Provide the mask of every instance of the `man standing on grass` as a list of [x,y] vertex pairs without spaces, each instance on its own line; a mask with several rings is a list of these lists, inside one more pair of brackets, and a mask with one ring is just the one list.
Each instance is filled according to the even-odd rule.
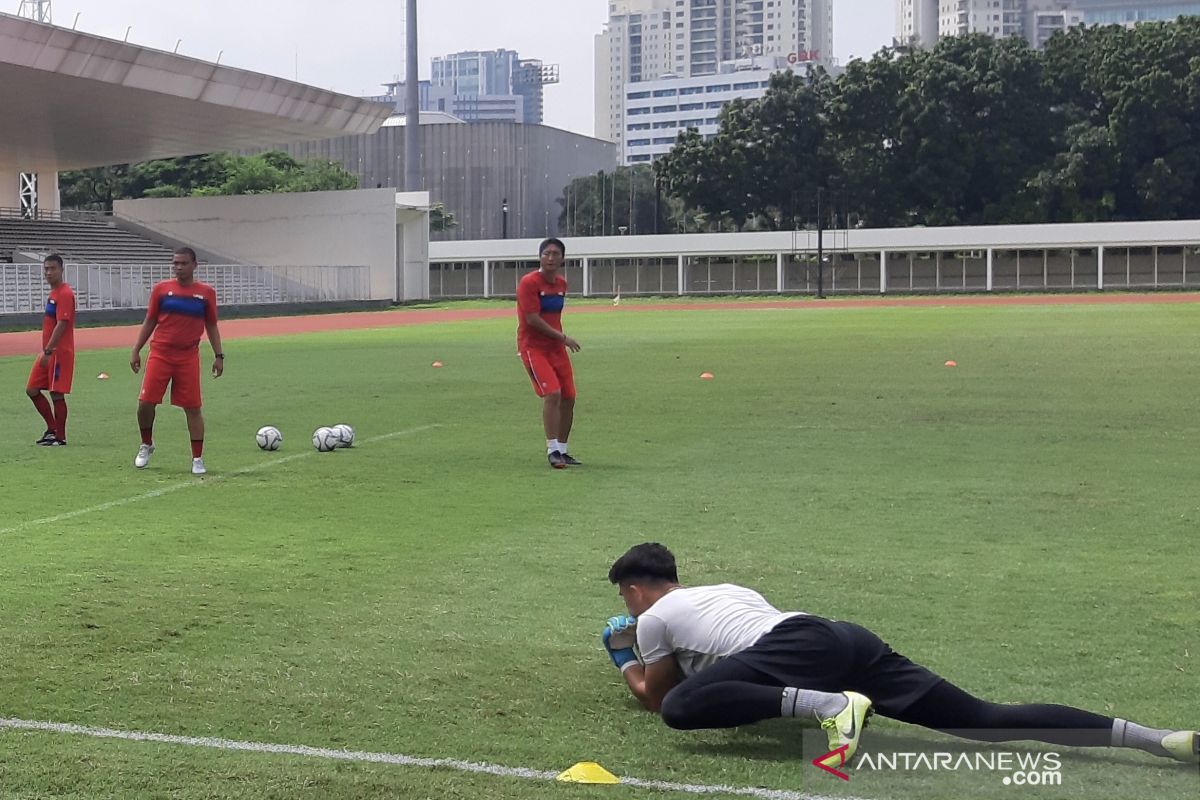
[[1194,764],[1200,762],[1200,731],[1156,729],[1062,705],[990,703],[975,697],[893,650],[874,633],[853,623],[833,621],[801,612],[782,613],[753,590],[730,584],[684,588],[678,581],[675,558],[662,544],[648,543],[633,547],[612,565],[608,579],[617,586],[631,616],[611,617],[601,639],[634,696],[650,711],[659,712],[667,725],[676,729],[729,728],[777,717],[813,718],[826,731],[831,751],[842,749],[844,756],[830,757],[830,768],[850,761],[857,749],[865,721],[874,710],[887,717],[970,739],[989,742],[1031,740],[1069,746],[1136,748],[1158,756]]
[[175,251],[172,264],[175,279],[157,283],[151,291],[148,310],[131,355],[130,366],[135,374],[141,370],[141,349],[149,339],[151,349],[139,396],[137,418],[141,436],[141,443],[134,464],[140,470],[147,466],[154,451],[153,428],[157,405],[162,402],[168,382],[171,386],[171,403],[184,409],[191,442],[193,475],[202,475],[207,472],[202,457],[205,428],[202,413],[199,342],[205,331],[214,353],[212,376],[219,378],[223,373],[224,358],[217,322],[217,300],[215,290],[210,286],[195,280],[196,254],[191,248],[184,247]]
[[571,362],[568,351],[579,352],[580,345],[562,331],[561,317],[567,291],[567,283],[560,273],[565,257],[565,245],[558,238],[548,238],[539,245],[540,269],[524,276],[517,287],[518,351],[537,395],[542,398],[542,416],[549,465],[557,470],[582,464],[570,454],[568,441],[573,422],[576,393]]
[[[63,280],[64,262],[60,255],[50,254],[43,262],[44,276],[50,290],[43,317],[42,352],[36,359],[27,382],[27,394],[46,423],[46,430],[36,444],[44,446],[63,446],[67,445],[66,434],[67,409],[66,396],[71,392],[74,363],[74,330],[76,314],[76,303],[73,289]],[[49,401],[42,391],[49,391]]]

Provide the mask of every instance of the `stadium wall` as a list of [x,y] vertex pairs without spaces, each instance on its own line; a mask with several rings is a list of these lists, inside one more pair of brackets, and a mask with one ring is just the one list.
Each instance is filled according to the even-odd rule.
[[[560,196],[572,179],[615,169],[620,156],[617,144],[546,126],[504,122],[463,124],[425,124],[421,126],[421,158],[424,189],[430,193],[431,203],[440,203],[456,217],[456,227],[432,233],[432,240],[501,239],[505,228],[504,201],[508,200],[507,238],[538,238],[559,233]],[[386,125],[373,134],[346,136],[320,141],[283,144],[279,148],[300,159],[315,158],[336,162],[359,177],[361,188],[403,187],[405,126]]]
[[365,265],[370,268],[371,300],[418,300],[428,296],[428,277],[427,194],[421,193],[398,194],[394,189],[369,190],[189,198],[122,200],[114,203],[114,216],[119,223],[170,240],[185,243],[219,260],[269,267]]

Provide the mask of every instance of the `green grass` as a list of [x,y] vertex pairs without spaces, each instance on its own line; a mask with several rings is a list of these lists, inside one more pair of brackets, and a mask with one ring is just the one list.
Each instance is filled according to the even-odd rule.
[[[9,435],[0,446],[0,716],[134,730],[463,759],[549,771],[594,759],[620,775],[882,798],[1014,797],[993,775],[856,773],[848,785],[818,771],[801,754],[799,726],[778,722],[729,731],[678,733],[638,710],[598,645],[599,626],[622,606],[604,576],[611,561],[633,543],[659,539],[677,551],[685,583],[733,581],[757,587],[779,606],[863,622],[905,653],[989,700],[1067,703],[1160,726],[1200,724],[1195,537],[1200,511],[1195,492],[1200,305],[693,311],[568,316],[568,328],[586,348],[575,359],[580,395],[573,449],[588,466],[563,473],[545,467],[537,401],[514,354],[512,320],[226,342],[226,377],[205,381],[209,477],[193,482],[182,413],[163,407],[151,469],[134,471],[136,383],[124,350],[80,353],[67,449],[33,448],[41,423],[21,394],[29,359],[0,359]],[[37,733],[0,732],[0,797],[493,797],[662,796],[629,788],[586,789],[493,777]],[[1198,773],[1128,751],[1075,751],[1064,757],[1063,786],[1023,797],[1195,797]],[[863,747],[959,751],[961,742],[877,718]],[[355,426],[361,444],[350,452],[313,453],[308,432],[339,421]],[[258,452],[252,434],[260,424],[278,425],[286,439],[279,455]],[[160,490],[167,493],[46,524],[38,520]]]

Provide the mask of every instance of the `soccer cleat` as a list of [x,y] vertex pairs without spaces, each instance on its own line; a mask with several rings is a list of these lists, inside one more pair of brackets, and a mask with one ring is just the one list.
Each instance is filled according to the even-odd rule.
[[1200,732],[1192,731],[1177,731],[1163,737],[1160,744],[1169,755],[1176,760],[1187,763],[1200,763]]
[[579,461],[573,457],[568,453],[562,453],[561,456],[565,465],[570,466],[582,466],[582,462]]
[[47,441],[55,439],[56,437],[55,431],[51,429],[47,429],[39,439],[35,441],[35,444],[45,444]]
[[134,462],[135,467],[139,469],[143,469],[148,465],[151,456],[155,451],[154,445],[141,444]]
[[835,716],[819,719],[820,727],[826,731],[830,752],[845,746],[842,763],[849,763],[856,752],[861,734],[867,720],[873,713],[872,703],[869,698],[857,692],[848,691],[842,693],[848,700],[846,707]]
[[547,454],[547,459],[550,466],[555,469],[565,469],[567,465],[562,454],[556,451],[553,451]]
[[204,475],[207,471],[202,457],[197,457],[192,459],[192,466],[191,471],[193,475]]
[[66,440],[54,438],[45,439],[37,443],[41,446],[47,447],[60,446],[66,446],[67,444]]

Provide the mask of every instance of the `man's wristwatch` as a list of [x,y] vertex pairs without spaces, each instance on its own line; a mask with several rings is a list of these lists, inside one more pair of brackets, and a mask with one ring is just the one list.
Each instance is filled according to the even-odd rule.
[[49,349],[44,349],[44,355],[49,356],[53,354],[53,350]]
[[223,360],[225,356],[224,355],[223,353],[217,353],[213,356],[216,358],[221,359]]

